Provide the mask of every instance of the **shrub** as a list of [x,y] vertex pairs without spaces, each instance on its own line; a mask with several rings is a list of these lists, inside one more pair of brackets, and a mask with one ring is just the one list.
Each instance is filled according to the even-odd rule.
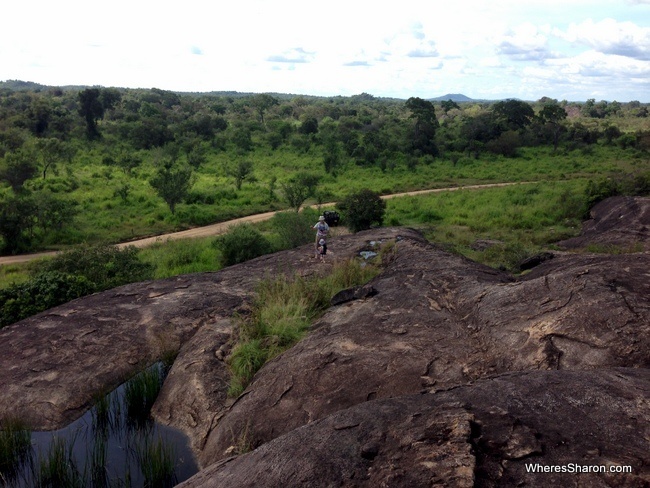
[[132,246],[121,249],[116,246],[104,245],[97,246],[83,246],[63,253],[43,265],[43,271],[57,271],[85,278],[92,286],[94,292],[108,289],[125,284],[135,282],[147,280],[153,278],[154,266],[143,262],[139,259],[138,250]]
[[44,271],[31,278],[26,282],[13,285],[6,289],[0,291],[0,328],[53,307],[93,292],[93,285],[84,277],[56,271]]
[[277,235],[277,250],[291,249],[312,242],[314,237],[314,232],[312,228],[317,218],[316,212],[310,211],[304,211],[300,213],[290,212],[280,212],[274,215],[272,221],[272,225]]
[[363,189],[356,193],[350,194],[341,202],[336,206],[344,215],[345,222],[352,232],[368,229],[373,225],[381,226],[386,208],[386,202],[380,198],[379,194],[368,189]]
[[221,251],[221,266],[228,266],[246,261],[265,254],[272,252],[271,244],[261,233],[249,224],[240,224],[231,228],[229,232],[219,237],[214,241],[214,245]]
[[650,173],[634,175],[626,175],[609,178],[604,178],[597,181],[589,180],[586,190],[586,194],[590,206],[610,197],[619,195],[638,196],[650,195]]

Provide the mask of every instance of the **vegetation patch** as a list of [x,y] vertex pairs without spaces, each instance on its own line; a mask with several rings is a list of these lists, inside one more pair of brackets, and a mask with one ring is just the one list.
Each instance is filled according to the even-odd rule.
[[329,275],[312,278],[304,278],[299,276],[271,278],[265,279],[259,284],[250,314],[239,317],[237,340],[229,360],[232,376],[229,392],[229,396],[237,396],[244,390],[258,370],[268,361],[292,346],[302,338],[313,320],[321,314],[329,305],[330,298],[340,290],[365,283],[379,273],[379,268],[352,259],[335,264]]
[[79,297],[125,284],[153,278],[153,266],[140,260],[136,249],[132,246],[121,250],[115,246],[83,246],[63,253],[50,260],[42,261],[38,267],[33,267],[29,279],[0,290],[0,327],[4,326]]

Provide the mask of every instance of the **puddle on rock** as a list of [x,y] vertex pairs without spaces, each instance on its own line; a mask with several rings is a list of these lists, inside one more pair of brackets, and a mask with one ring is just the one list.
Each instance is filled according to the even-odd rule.
[[2,486],[23,488],[43,486],[80,487],[171,487],[187,479],[199,471],[189,444],[188,439],[182,432],[156,422],[150,417],[150,411],[168,370],[161,363],[157,363],[98,400],[95,405],[81,417],[64,428],[56,431],[31,432],[31,448],[14,468],[3,468],[7,472],[0,473],[0,482]]

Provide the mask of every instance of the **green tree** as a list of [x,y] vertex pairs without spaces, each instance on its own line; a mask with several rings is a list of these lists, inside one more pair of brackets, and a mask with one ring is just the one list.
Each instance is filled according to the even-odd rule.
[[496,116],[496,120],[503,125],[503,130],[520,130],[530,125],[534,117],[534,111],[531,105],[525,102],[517,100],[508,100],[495,103],[492,108],[492,112]]
[[381,226],[385,214],[386,204],[379,194],[368,189],[364,189],[347,196],[337,204],[337,209],[343,214],[345,222],[351,231],[356,232],[370,228],[374,225]]
[[248,160],[240,160],[230,169],[229,174],[235,178],[235,184],[237,191],[241,190],[242,183],[246,180],[253,178],[253,163]]
[[251,131],[246,127],[237,127],[234,131],[231,137],[231,140],[239,150],[240,152],[244,153],[249,152],[253,149],[254,145],[252,139]]
[[34,151],[27,149],[20,149],[14,152],[7,153],[5,157],[4,163],[0,168],[0,181],[5,181],[10,185],[14,193],[21,193],[25,182],[35,176],[38,172],[37,157]]
[[485,112],[474,116],[468,117],[464,120],[460,130],[461,136],[464,140],[465,148],[469,151],[473,153],[476,159],[479,155],[486,143],[498,137],[502,133],[493,114],[489,112]]
[[33,233],[32,231],[34,223],[35,207],[33,202],[30,198],[23,196],[12,196],[0,202],[0,234],[4,240],[2,248],[3,252],[10,254],[14,254],[30,250],[31,240]]
[[342,163],[341,151],[341,147],[334,134],[330,133],[323,141],[323,160],[324,168],[327,173],[330,173],[336,169]]
[[66,225],[71,223],[78,212],[77,208],[78,202],[59,198],[47,191],[32,194],[34,204],[35,218],[37,226],[45,233],[51,230],[60,230]]
[[299,172],[287,181],[282,183],[281,186],[287,203],[297,212],[299,212],[300,208],[305,201],[314,194],[320,178],[316,175],[305,172]]
[[177,204],[182,202],[187,196],[192,184],[192,170],[190,167],[180,168],[173,168],[167,165],[158,170],[156,174],[150,181],[150,185],[155,189],[157,193],[167,204],[172,214],[175,214],[175,209]]
[[564,128],[563,124],[567,116],[566,110],[555,100],[549,100],[544,105],[538,115],[542,122],[551,129],[554,151],[556,151],[559,143],[559,138],[560,134]]
[[441,102],[441,106],[444,113],[447,114],[450,110],[455,109],[460,109],[460,106],[455,102],[450,99],[449,100]]
[[264,93],[253,96],[250,102],[251,104],[256,110],[258,114],[260,122],[266,128],[265,114],[267,110],[274,106],[279,104],[279,100],[268,94]]
[[410,118],[415,121],[412,136],[411,144],[413,150],[422,154],[437,155],[437,149],[434,138],[439,124],[436,117],[434,104],[418,97],[411,97],[406,102],[406,108],[411,111]]
[[141,165],[142,159],[138,156],[131,153],[123,152],[118,158],[116,162],[117,166],[119,166],[126,175],[131,175],[133,170]]
[[306,135],[318,133],[318,121],[314,116],[309,116],[304,119],[301,124],[299,128],[299,132]]
[[86,131],[88,139],[97,139],[100,135],[97,126],[98,121],[103,118],[105,109],[100,98],[101,92],[98,88],[90,88],[79,92],[78,96],[80,105],[79,108],[79,113],[84,119],[86,123]]
[[42,176],[45,180],[48,170],[52,169],[56,173],[56,164],[67,158],[66,150],[67,151],[66,145],[56,138],[46,138],[37,140],[37,147],[40,153]]

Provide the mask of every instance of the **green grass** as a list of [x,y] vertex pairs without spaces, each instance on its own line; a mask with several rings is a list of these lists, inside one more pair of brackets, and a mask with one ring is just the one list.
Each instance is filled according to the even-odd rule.
[[127,423],[137,428],[145,426],[150,419],[150,411],[161,389],[166,373],[163,367],[159,364],[155,364],[132,378],[126,383],[124,393],[124,406],[127,416]]
[[29,462],[31,455],[31,431],[22,421],[10,419],[6,419],[0,422],[0,481],[2,485],[9,485],[11,481],[15,479],[25,463]]
[[[550,246],[556,241],[579,234],[581,220],[586,210],[586,196],[584,192],[586,181],[582,180],[562,181],[519,185],[510,187],[458,191],[392,199],[387,202],[386,224],[415,226],[422,229],[429,240],[442,244],[451,250],[488,265],[518,271],[517,265],[523,259]],[[472,249],[477,240],[501,241],[483,250]]]
[[135,444],[135,457],[144,479],[144,488],[171,488],[176,484],[175,467],[176,454],[174,448],[169,444],[164,442],[161,438],[153,439],[146,437]]
[[330,298],[339,291],[366,282],[379,272],[376,266],[362,266],[358,260],[350,260],[335,264],[331,273],[325,276],[307,279],[299,276],[289,277],[283,276],[273,279],[263,280],[258,287],[250,315],[239,319],[238,338],[230,359],[232,378],[229,390],[229,396],[237,396],[244,390],[255,374],[266,362],[289,348],[302,338],[313,320],[328,307]]
[[36,486],[41,487],[58,487],[81,488],[85,485],[84,476],[78,468],[73,455],[73,446],[76,439],[72,439],[68,440],[55,437],[52,442],[46,455],[41,457],[37,467],[36,476]]
[[219,251],[212,245],[214,238],[205,238],[170,240],[154,244],[139,251],[139,255],[142,260],[155,266],[154,279],[160,279],[190,273],[212,271],[219,269]]
[[[275,151],[260,146],[245,157],[254,163],[254,181],[244,183],[240,191],[235,191],[233,178],[226,175],[224,168],[240,157],[231,152],[212,153],[197,172],[189,203],[180,203],[174,216],[149,185],[148,180],[154,170],[153,157],[147,151],[140,152],[145,163],[128,176],[116,169],[103,166],[101,148],[95,148],[73,165],[74,185],[70,185],[70,177],[63,174],[34,182],[35,187],[47,187],[61,197],[80,202],[74,225],[62,230],[48,233],[44,241],[45,247],[54,248],[79,243],[116,242],[199,226],[265,211],[288,208],[282,200],[279,183],[298,170],[310,171],[321,175],[319,193],[332,201],[340,200],[347,194],[366,187],[383,194],[430,188],[505,181],[553,180],[592,177],[614,172],[628,172],[648,162],[648,156],[613,146],[593,145],[587,151],[562,149],[556,154],[546,147],[522,148],[519,157],[508,158],[486,154],[477,159],[462,155],[456,162],[444,156],[426,163],[424,159],[412,170],[401,160],[390,161],[385,172],[377,167],[361,167],[348,160],[337,171],[336,176],[323,173],[321,149],[315,146],[304,154],[284,146]],[[274,176],[278,180],[275,199],[269,199],[269,183]],[[126,184],[131,189],[125,201],[115,191]],[[315,203],[317,199],[313,198],[307,203]]]

